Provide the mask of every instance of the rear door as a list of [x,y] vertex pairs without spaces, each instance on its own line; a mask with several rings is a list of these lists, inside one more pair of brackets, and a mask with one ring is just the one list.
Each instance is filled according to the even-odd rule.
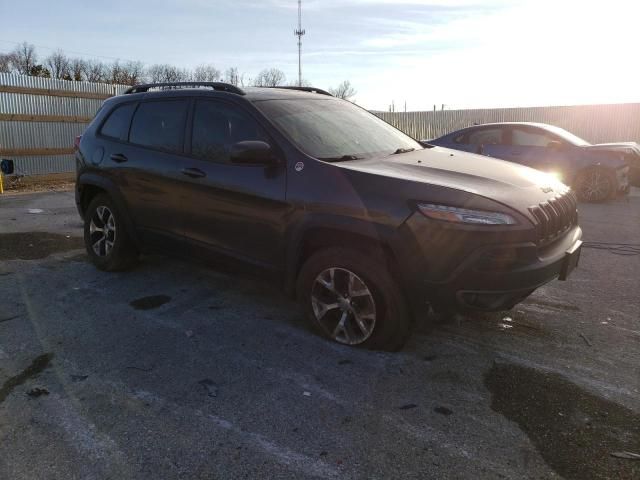
[[140,229],[146,243],[156,239],[181,236],[183,230],[182,217],[185,200],[184,191],[181,187],[186,122],[189,103],[185,98],[168,98],[139,101],[132,119],[127,139],[117,144],[106,161],[118,163],[120,167],[116,170],[119,177],[117,181],[125,198],[136,226]]
[[[190,157],[186,166],[194,176],[184,178],[188,185],[188,211],[184,217],[184,232],[187,237],[226,254],[267,266],[281,264],[283,251],[283,236],[287,206],[285,201],[286,179],[285,159],[259,117],[237,104],[216,99],[202,98],[194,102],[188,146]],[[281,161],[279,166],[243,165],[230,163],[229,157],[230,148],[234,143],[246,140],[261,140],[270,144]]]

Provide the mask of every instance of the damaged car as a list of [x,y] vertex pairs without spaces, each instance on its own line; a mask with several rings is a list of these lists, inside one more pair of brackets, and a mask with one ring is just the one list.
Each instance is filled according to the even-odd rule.
[[427,148],[362,108],[319,89],[303,87],[243,89],[223,82],[138,85],[106,101],[77,144],[76,204],[84,223],[84,238],[89,257],[96,267],[109,272],[133,267],[140,253],[159,251],[194,259],[199,263],[220,257],[263,268],[277,278],[284,290],[297,298],[310,323],[324,336],[345,345],[388,350],[400,349],[409,335],[413,318],[424,315],[430,306],[440,311],[509,309],[550,280],[565,280],[579,263],[582,236],[575,197],[568,187],[547,174],[517,164],[437,147]]
[[636,143],[614,143],[594,145],[561,128],[541,123],[510,122],[476,125],[447,134],[434,140],[424,141],[427,143],[453,149],[470,152],[514,162],[552,174],[566,184],[572,186],[579,199],[586,202],[602,202],[621,194],[628,194],[631,178],[637,186],[640,182],[640,146]]

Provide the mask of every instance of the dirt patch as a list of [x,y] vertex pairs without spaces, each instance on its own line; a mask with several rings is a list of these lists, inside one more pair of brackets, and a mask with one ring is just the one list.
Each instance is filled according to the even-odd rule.
[[64,235],[41,232],[28,232],[24,233],[12,233],[0,234],[0,260],[12,260],[17,259],[30,260],[44,258],[54,253],[84,248],[84,242],[82,238],[74,237],[68,237]]
[[0,403],[2,403],[13,390],[18,386],[42,372],[49,366],[53,357],[53,353],[47,353],[36,357],[27,368],[17,375],[10,378],[4,383],[0,389]]
[[157,308],[167,303],[171,300],[171,297],[166,295],[157,295],[151,296],[144,297],[131,301],[130,305],[137,310],[148,310]]
[[548,465],[564,478],[580,480],[587,479],[640,479],[640,462],[612,457],[612,453],[623,451],[640,452],[640,416],[619,405],[589,393],[559,375],[512,364],[495,364],[485,376],[485,386],[493,393],[491,408],[517,423],[528,436]]
[[17,193],[15,192],[26,193],[48,191],[73,191],[75,184],[75,174],[53,174],[49,175],[39,175],[22,177],[17,176],[4,177],[4,188],[6,192]]

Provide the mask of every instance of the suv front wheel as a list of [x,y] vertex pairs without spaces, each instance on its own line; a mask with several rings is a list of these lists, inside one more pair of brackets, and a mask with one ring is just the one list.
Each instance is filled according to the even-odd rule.
[[404,298],[383,260],[354,250],[343,248],[330,248],[312,255],[303,266],[299,275],[297,285],[297,295],[305,311],[311,322],[321,334],[341,344],[391,351],[396,351],[403,346],[409,333],[410,321],[408,309]]
[[112,199],[104,194],[99,194],[91,201],[84,216],[84,239],[87,252],[92,262],[97,268],[107,271],[115,271],[127,269],[135,263],[138,253],[127,231],[121,214]]

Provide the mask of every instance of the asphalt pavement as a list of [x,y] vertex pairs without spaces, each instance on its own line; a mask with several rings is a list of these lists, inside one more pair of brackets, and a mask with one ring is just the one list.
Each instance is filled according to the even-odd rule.
[[640,479],[640,418],[640,255],[621,244],[640,244],[640,196],[636,189],[631,196],[602,205],[581,205],[580,213],[587,243],[579,267],[567,282],[551,282],[510,312],[438,321],[431,315],[420,319],[405,350],[391,354],[341,347],[317,337],[305,323],[297,306],[272,283],[246,274],[224,272],[161,256],[145,256],[130,273],[103,273],[92,267],[82,249],[81,224],[70,192],[0,195],[0,479],[233,479],[237,478],[424,479],[606,479]]

